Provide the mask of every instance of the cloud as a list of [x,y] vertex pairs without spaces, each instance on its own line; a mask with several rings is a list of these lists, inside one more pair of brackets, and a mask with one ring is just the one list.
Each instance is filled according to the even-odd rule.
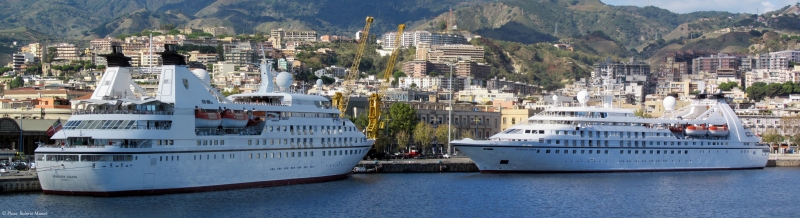
[[648,1],[644,0],[601,0],[604,4],[623,6],[623,5],[646,6],[650,5],[653,6],[666,9],[676,13],[688,13],[698,11],[726,11],[736,13],[748,13],[752,14],[757,13],[761,14],[765,12],[777,10],[787,5],[793,5],[797,3],[797,0],[698,0],[652,0]]

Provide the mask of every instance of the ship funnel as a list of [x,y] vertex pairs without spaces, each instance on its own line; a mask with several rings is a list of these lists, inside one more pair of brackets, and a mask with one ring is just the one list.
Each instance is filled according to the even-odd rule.
[[112,53],[109,54],[99,55],[106,58],[108,67],[131,67],[130,60],[131,62],[131,58],[129,57],[124,56],[122,47],[119,45],[112,45]]

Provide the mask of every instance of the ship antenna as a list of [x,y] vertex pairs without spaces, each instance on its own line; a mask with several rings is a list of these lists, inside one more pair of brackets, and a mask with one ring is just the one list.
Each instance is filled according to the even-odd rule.
[[270,93],[274,91],[274,89],[272,83],[272,75],[271,71],[272,67],[272,61],[270,58],[269,61],[266,57],[263,46],[263,41],[260,45],[261,50],[262,60],[260,64],[261,81],[261,85],[259,88],[259,92],[262,93]]

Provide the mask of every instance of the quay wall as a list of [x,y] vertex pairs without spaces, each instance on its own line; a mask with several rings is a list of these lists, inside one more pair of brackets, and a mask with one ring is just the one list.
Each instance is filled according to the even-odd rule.
[[800,167],[800,159],[786,160],[782,160],[778,159],[780,160],[768,160],[766,167]]
[[371,163],[366,163],[362,162],[358,167],[363,167],[369,170],[375,169],[377,173],[427,173],[450,172],[479,172],[478,167],[473,163],[421,163],[393,162]]
[[3,176],[5,177],[0,177],[0,194],[4,193],[17,192],[38,191],[42,190],[40,183],[37,177],[21,177],[17,178],[11,177],[11,178]]

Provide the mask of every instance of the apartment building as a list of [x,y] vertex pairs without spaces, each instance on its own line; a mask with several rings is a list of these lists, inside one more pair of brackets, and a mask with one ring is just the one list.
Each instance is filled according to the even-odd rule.
[[[429,48],[429,51],[424,53],[425,59],[419,59],[422,57],[417,57],[417,59],[424,60],[428,60],[434,62],[455,62],[459,61],[484,62],[484,51],[483,47],[479,46],[470,45],[452,44],[446,45],[436,45]],[[422,46],[419,46],[417,49],[418,50],[426,49]],[[430,44],[425,43],[426,46]],[[421,54],[418,51],[417,54]]]
[[80,58],[80,50],[76,45],[68,43],[59,43],[48,46],[48,48],[55,48],[55,55],[54,60],[69,60],[67,61],[75,60],[79,60]]
[[702,57],[696,58],[692,60],[692,72],[696,73],[700,71],[715,73],[719,69],[728,69],[739,70],[741,59],[740,57],[729,54],[720,53],[709,57]]

